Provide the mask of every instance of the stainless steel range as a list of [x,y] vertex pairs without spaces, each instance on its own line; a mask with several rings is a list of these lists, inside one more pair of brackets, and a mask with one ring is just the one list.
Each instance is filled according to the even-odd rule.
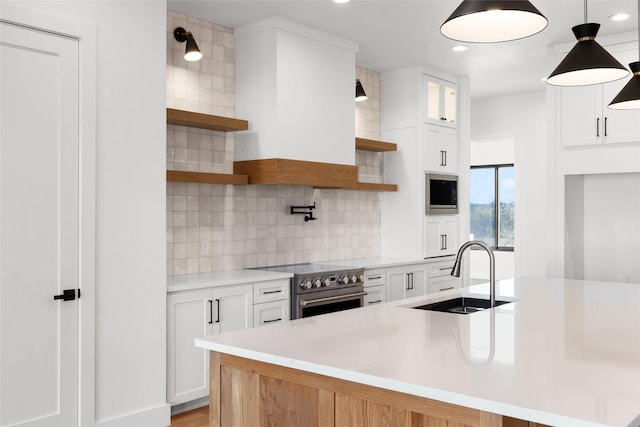
[[338,265],[307,263],[305,264],[298,264],[259,268],[263,270],[292,273],[294,275],[291,281],[291,318],[295,319],[349,309],[363,307],[363,298],[366,293],[363,286],[364,274],[364,269]]

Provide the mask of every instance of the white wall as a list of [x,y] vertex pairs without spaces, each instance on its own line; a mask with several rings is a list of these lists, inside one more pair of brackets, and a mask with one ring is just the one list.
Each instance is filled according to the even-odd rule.
[[[162,425],[169,422],[169,408],[166,404],[166,358],[165,214],[165,139],[166,135],[165,102],[166,3],[162,1],[101,1],[35,2],[19,1],[19,6],[57,15],[95,26],[97,35],[96,152],[96,214],[95,423],[101,425]],[[86,400],[92,391],[86,390],[81,396]],[[83,408],[90,407],[92,402],[83,402]],[[81,370],[82,376],[94,374]]]
[[546,98],[545,92],[534,92],[500,97],[471,100],[471,139],[475,141],[482,140],[497,140],[512,139],[514,143],[514,154],[516,189],[515,194],[515,277],[529,276],[534,277],[542,277],[546,275],[545,253],[547,224],[549,220],[546,207],[547,175],[550,167],[547,163]]

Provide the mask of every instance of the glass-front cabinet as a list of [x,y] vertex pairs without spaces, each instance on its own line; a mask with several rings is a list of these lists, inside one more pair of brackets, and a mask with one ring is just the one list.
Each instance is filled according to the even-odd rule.
[[455,128],[457,128],[457,104],[458,88],[457,84],[430,76],[424,75],[424,87],[426,92],[425,101],[426,104],[424,110],[425,113],[424,122]]

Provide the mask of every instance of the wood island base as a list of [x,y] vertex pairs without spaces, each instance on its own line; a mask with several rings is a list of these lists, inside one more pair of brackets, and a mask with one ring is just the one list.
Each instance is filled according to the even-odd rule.
[[211,427],[243,426],[247,427],[264,426],[312,426],[323,427],[330,426],[457,427],[475,426],[480,427],[536,427],[541,425],[486,412],[401,393],[271,364],[211,351],[210,356],[210,400],[209,419]]

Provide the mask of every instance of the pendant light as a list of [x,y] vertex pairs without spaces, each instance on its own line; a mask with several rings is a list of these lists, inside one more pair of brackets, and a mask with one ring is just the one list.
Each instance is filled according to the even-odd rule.
[[[640,109],[640,60],[629,64],[631,71],[633,75],[631,79],[611,102],[608,107],[612,109],[630,110],[631,109]],[[638,0],[638,38],[639,60],[640,58],[640,0]]]
[[587,0],[584,1],[584,15],[585,23],[573,27],[572,30],[578,42],[547,79],[547,84],[558,86],[579,86],[605,83],[626,77],[630,72],[595,40],[600,24],[594,23],[587,23]]
[[548,22],[545,16],[527,0],[498,1],[494,0],[464,0],[442,25],[440,31],[446,37],[457,41],[468,42],[487,43],[509,41],[524,38],[538,33],[547,27]]

